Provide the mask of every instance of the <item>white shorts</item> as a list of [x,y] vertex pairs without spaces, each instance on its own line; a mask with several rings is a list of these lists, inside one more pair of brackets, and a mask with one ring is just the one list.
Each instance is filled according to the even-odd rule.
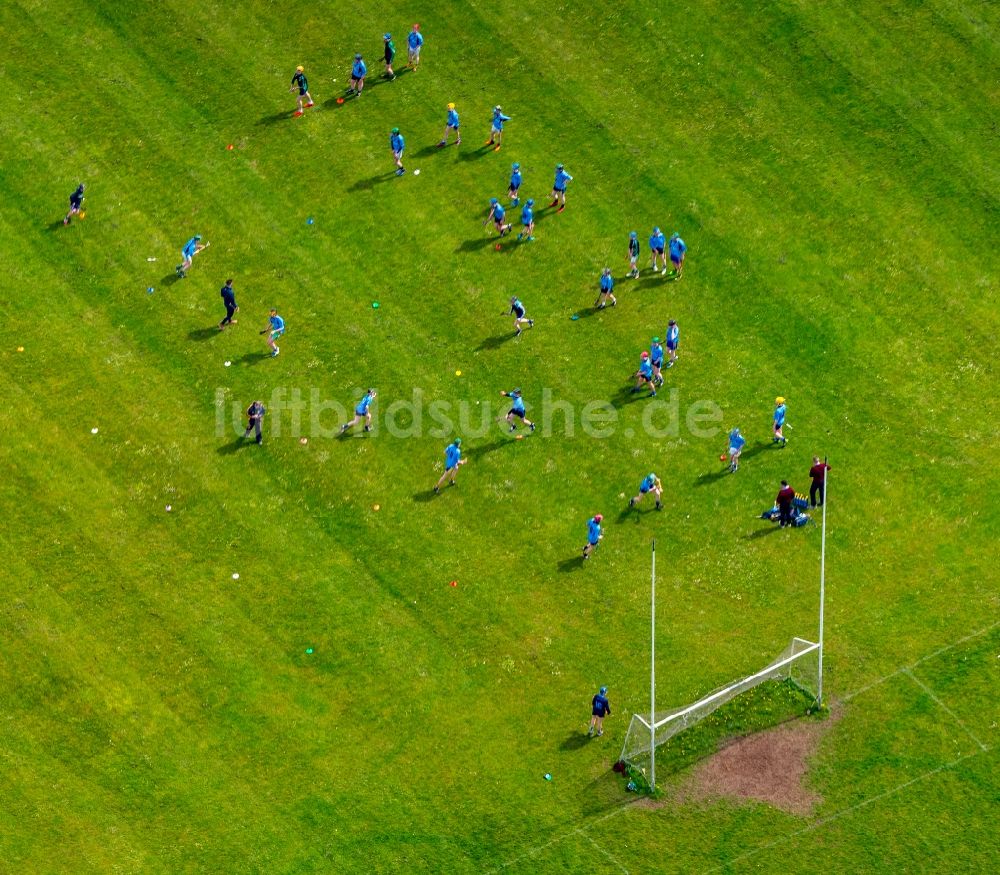
[[741,452],[741,448],[737,448],[730,446],[729,449],[729,456],[738,456]]

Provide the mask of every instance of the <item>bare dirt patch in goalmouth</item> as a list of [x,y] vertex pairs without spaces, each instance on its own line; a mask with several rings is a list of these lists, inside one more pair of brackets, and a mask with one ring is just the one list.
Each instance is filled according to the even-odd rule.
[[808,789],[804,781],[808,768],[809,759],[836,718],[832,715],[825,721],[797,720],[770,730],[731,740],[712,756],[696,766],[689,782],[680,795],[685,800],[706,800],[718,798],[759,801],[796,815],[808,815],[821,800],[820,796]]

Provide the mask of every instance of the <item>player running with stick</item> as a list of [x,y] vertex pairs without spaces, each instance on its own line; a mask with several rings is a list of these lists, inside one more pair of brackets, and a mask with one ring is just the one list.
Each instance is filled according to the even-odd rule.
[[495,145],[494,151],[500,151],[503,132],[503,126],[506,121],[510,121],[511,117],[505,115],[501,110],[501,105],[495,105],[492,116],[490,137],[486,144],[488,146]]
[[603,515],[597,514],[588,521],[588,527],[587,542],[583,549],[583,559],[587,560],[603,538],[603,533],[601,524],[603,521]]
[[454,441],[445,448],[445,470],[441,477],[433,489],[434,493],[438,494],[442,485],[446,479],[450,478],[449,483],[450,487],[456,485],[456,479],[458,468],[466,463],[467,460],[461,458],[461,438],[455,438]]
[[515,296],[510,298],[510,309],[507,315],[515,315],[515,336],[519,336],[522,332],[521,324],[527,323],[529,328],[533,328],[534,320],[526,317],[524,304]]
[[569,182],[573,181],[573,177],[566,172],[562,163],[556,165],[554,181],[552,192],[552,201],[549,205],[550,208],[559,204],[557,212],[560,213],[566,208],[566,187]]
[[628,505],[630,509],[636,507],[647,493],[652,492],[656,500],[655,507],[657,511],[662,510],[662,483],[655,473],[650,473],[641,481],[639,489],[639,494],[631,498]]
[[497,198],[490,198],[490,210],[483,224],[484,229],[491,219],[493,220],[495,227],[501,237],[511,229],[511,224],[504,224],[505,213],[505,209]]
[[176,267],[176,271],[179,278],[185,278],[192,264],[194,256],[209,246],[211,242],[200,243],[201,239],[201,235],[196,235],[187,242],[182,250],[182,263]]
[[501,396],[511,398],[512,405],[506,416],[506,420],[510,426],[509,432],[513,433],[517,426],[514,418],[520,418],[523,424],[527,425],[533,433],[535,429],[535,424],[526,418],[526,409],[523,401],[521,389],[517,388],[509,392],[501,391]]
[[669,360],[666,366],[668,368],[672,367],[676,362],[678,357],[677,351],[679,346],[679,327],[674,319],[670,319],[668,325],[666,336],[666,347],[669,354]]
[[365,422],[363,432],[371,432],[371,427],[372,415],[370,411],[370,406],[377,395],[375,388],[369,388],[366,393],[358,403],[355,408],[355,415],[350,421],[341,426],[341,433],[345,432],[351,427],[357,424],[363,418]]
[[268,344],[272,351],[270,356],[275,357],[279,355],[280,349],[277,345],[276,341],[285,331],[285,324],[283,319],[278,314],[276,309],[272,308],[270,311],[268,326],[258,332],[262,335],[268,334]]
[[69,224],[73,215],[79,215],[81,219],[85,214],[81,212],[82,204],[84,197],[85,184],[80,183],[77,188],[71,195],[69,199],[69,210],[63,220],[64,226]]

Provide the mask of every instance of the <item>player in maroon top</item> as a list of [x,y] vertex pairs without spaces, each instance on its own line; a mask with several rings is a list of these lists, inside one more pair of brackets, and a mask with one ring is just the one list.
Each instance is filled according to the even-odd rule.
[[825,484],[826,471],[831,467],[825,461],[821,461],[818,457],[813,457],[813,464],[809,472],[812,481],[810,488],[810,503],[813,508],[817,507],[817,493],[819,498],[818,505],[822,506],[824,502]]
[[776,498],[776,504],[779,510],[779,525],[783,527],[792,525],[793,515],[793,502],[795,495],[795,490],[790,486],[786,480],[782,480],[780,489]]

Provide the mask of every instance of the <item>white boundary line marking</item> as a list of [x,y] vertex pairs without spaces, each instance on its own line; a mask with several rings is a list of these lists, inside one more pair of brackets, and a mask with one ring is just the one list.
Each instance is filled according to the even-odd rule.
[[877,794],[851,806],[840,810],[803,828],[788,834],[767,844],[751,850],[704,871],[708,873],[719,871],[757,854],[778,846],[807,833],[815,830],[871,804],[886,798],[956,765],[965,760],[979,755],[982,751],[974,751],[963,755],[952,761],[937,767],[884,792]]
[[641,801],[641,797],[628,801],[606,814],[592,820],[583,826],[572,829],[534,848],[506,861],[496,868],[487,871],[487,875],[500,872],[525,859],[536,856],[537,854],[575,834],[582,834],[588,829],[612,818]]
[[[919,782],[954,766],[967,759],[989,751],[934,694],[910,673],[913,668],[966,642],[990,632],[1000,625],[1000,621],[967,635],[924,656],[838,699],[838,703],[845,703],[902,673],[906,674],[927,692],[935,702],[954,718],[981,750],[965,754],[950,762],[937,767],[895,787],[871,797],[814,822],[805,827],[704,871],[708,873],[719,871],[735,863],[782,844],[808,832],[818,829],[857,810],[899,792]],[[641,800],[635,799],[627,802],[612,811],[581,826],[560,835],[488,871],[486,875],[500,872],[521,861],[530,858],[573,835],[580,835],[590,841],[625,873],[629,872],[624,866],[586,834],[587,830],[620,814]]]
[[629,875],[629,870],[618,860],[604,848],[592,837],[581,829],[576,829],[577,833],[588,840],[599,851],[603,854],[622,872]]
[[842,697],[837,701],[844,703],[879,685],[903,672],[907,672],[919,665],[944,653],[968,641],[985,634],[1000,626],[1000,621],[979,630],[940,648],[932,653],[924,656],[909,665],[903,666],[888,674],[871,682],[864,686]]
[[913,675],[909,669],[905,669],[903,673],[913,681],[917,685],[943,710],[952,718],[955,722],[972,740],[979,747],[981,751],[985,752],[989,750],[987,746],[981,742],[963,722],[933,691],[930,687]]

